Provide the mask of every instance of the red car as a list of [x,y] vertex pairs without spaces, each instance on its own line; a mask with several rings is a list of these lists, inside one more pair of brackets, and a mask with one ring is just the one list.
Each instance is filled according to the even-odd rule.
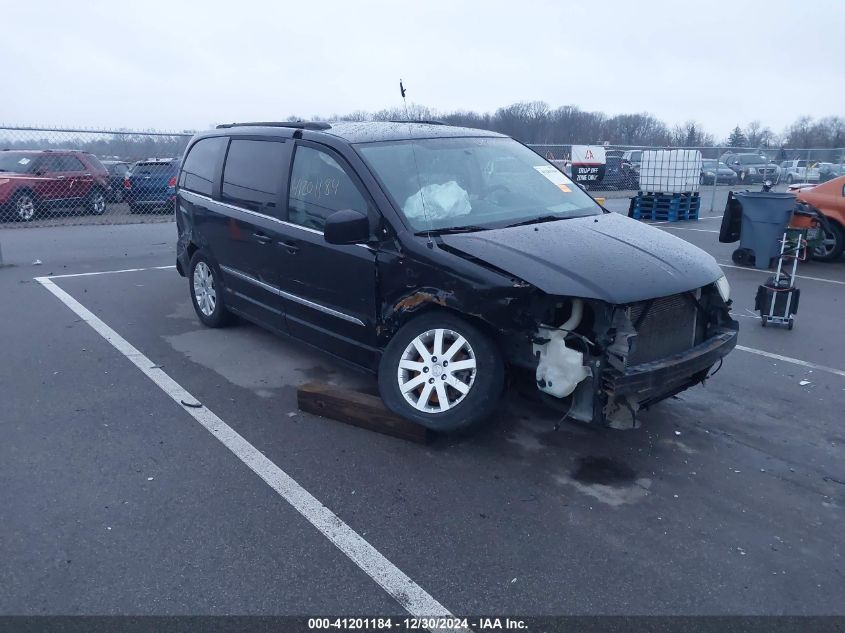
[[65,150],[2,150],[0,154],[0,221],[32,221],[39,211],[51,208],[85,206],[89,212],[100,215],[105,212],[107,199],[110,189],[108,172],[96,157],[91,154],[79,151]]

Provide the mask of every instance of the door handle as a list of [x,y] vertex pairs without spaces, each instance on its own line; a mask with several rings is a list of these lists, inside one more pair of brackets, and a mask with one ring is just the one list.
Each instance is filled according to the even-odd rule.
[[268,244],[272,242],[272,238],[268,235],[261,232],[253,232],[253,236],[255,240],[262,244]]
[[280,243],[290,254],[295,254],[299,249],[298,243],[291,241],[284,241]]

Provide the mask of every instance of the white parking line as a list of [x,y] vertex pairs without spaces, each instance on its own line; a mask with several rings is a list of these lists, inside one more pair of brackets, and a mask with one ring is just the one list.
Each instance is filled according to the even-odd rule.
[[[768,275],[773,275],[772,270],[752,268],[727,264],[719,263],[721,267],[760,273]],[[845,285],[845,281],[842,281],[803,275],[796,275],[796,278],[822,282],[840,285]]]
[[845,370],[842,370],[821,365],[806,361],[769,352],[753,348],[737,345],[735,349],[755,354],[769,358],[798,365],[821,371],[827,372],[832,374],[845,377]]
[[719,231],[715,230],[702,229],[696,228],[687,227],[669,226],[661,226],[657,228],[679,230],[684,230],[702,232],[715,233],[719,233]]
[[48,279],[68,278],[72,277],[91,276],[122,273],[146,271],[147,270],[162,270],[175,268],[175,265],[168,265],[166,266],[160,266],[141,268],[126,269],[103,271],[55,275],[51,275]]
[[[714,219],[720,219],[724,216],[721,215],[717,216],[713,216],[699,217],[698,220],[699,221]],[[647,223],[651,226],[673,223],[676,221],[670,221],[661,221],[649,223]]]
[[420,617],[430,616],[453,617],[450,612],[298,483],[206,407],[195,408],[183,405],[198,403],[197,399],[187,391],[147,357],[70,295],[45,276],[34,279],[54,295],[130,361],[189,414],[261,478],[412,615]]

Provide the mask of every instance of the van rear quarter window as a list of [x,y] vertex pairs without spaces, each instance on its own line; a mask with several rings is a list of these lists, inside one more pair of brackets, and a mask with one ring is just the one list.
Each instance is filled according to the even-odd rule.
[[228,140],[226,137],[211,137],[200,140],[192,146],[184,162],[179,184],[186,189],[207,196],[212,196],[214,176],[218,162]]
[[231,141],[223,173],[222,200],[258,212],[279,217],[278,201],[283,181],[286,161],[286,148],[284,143],[280,142],[256,140],[235,140]]

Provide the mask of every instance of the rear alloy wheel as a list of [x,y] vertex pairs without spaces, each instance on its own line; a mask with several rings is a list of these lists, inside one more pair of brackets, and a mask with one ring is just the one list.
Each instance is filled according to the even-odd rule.
[[824,238],[822,243],[812,251],[812,258],[816,260],[828,262],[837,260],[845,250],[845,233],[842,226],[832,220],[829,220],[831,231],[824,231]]
[[380,392],[387,407],[397,414],[435,431],[448,432],[468,430],[493,414],[502,391],[504,379],[504,365],[498,349],[492,341],[475,327],[455,316],[444,312],[432,312],[416,318],[401,328],[387,346],[380,363],[378,379]]
[[189,289],[193,305],[197,315],[202,323],[213,328],[225,326],[230,321],[231,315],[224,306],[220,290],[222,286],[219,280],[219,275],[216,268],[204,253],[197,251],[191,259],[189,281]]
[[21,192],[16,195],[13,202],[13,206],[15,214],[15,219],[25,222],[32,221],[35,217],[37,210],[36,202],[33,196],[28,192]]
[[106,201],[106,196],[103,190],[99,188],[95,188],[90,194],[88,198],[87,207],[90,213],[94,215],[101,215],[105,213],[107,200]]

